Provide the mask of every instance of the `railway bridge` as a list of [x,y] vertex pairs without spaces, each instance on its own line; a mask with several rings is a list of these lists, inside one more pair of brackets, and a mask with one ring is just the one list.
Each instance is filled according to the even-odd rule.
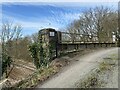
[[99,36],[88,35],[82,34],[72,33],[57,31],[56,30],[51,28],[46,28],[48,29],[43,29],[39,31],[39,42],[41,43],[41,47],[46,54],[47,52],[47,54],[50,59],[55,58],[59,56],[63,53],[74,52],[72,51],[77,51],[85,49],[99,48],[103,47],[105,48],[109,47],[113,47],[117,46],[117,44],[115,38],[108,37],[110,38],[103,36],[105,37],[99,38]]

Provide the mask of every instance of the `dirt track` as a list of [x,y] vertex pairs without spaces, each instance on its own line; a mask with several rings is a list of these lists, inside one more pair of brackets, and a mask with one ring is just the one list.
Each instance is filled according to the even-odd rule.
[[71,88],[75,87],[74,84],[84,77],[86,75],[92,70],[98,66],[98,65],[103,59],[104,58],[111,54],[118,53],[118,48],[111,48],[109,49],[101,50],[87,54],[83,56],[77,57],[75,58],[77,61],[78,62],[67,67],[68,68],[64,70],[57,76],[52,78],[46,82],[41,85],[36,86],[39,88]]

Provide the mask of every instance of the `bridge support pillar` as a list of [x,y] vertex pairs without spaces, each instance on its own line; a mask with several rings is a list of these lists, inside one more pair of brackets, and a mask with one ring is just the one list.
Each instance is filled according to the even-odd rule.
[[43,48],[43,52],[41,52],[45,55],[41,56],[42,57],[47,60],[49,60],[53,59],[53,58],[58,56],[57,49],[57,45],[58,41],[56,40],[58,40],[57,35],[57,31],[56,30],[51,28],[46,28],[48,29],[43,29],[39,31],[39,40],[41,41],[40,45],[41,43],[41,48]]

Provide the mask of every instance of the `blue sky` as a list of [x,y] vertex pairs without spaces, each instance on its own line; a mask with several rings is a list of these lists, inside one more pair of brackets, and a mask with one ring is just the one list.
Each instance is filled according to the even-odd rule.
[[18,24],[21,24],[23,28],[22,32],[24,36],[27,35],[31,35],[32,33],[39,32],[37,31],[43,28],[50,28],[48,27],[55,28],[57,30],[59,30],[65,28],[68,24],[72,22],[73,20],[78,19],[82,12],[90,8],[91,7],[101,6],[102,5],[115,8],[116,10],[117,8],[117,3],[113,2],[107,3],[109,2],[103,3],[95,2],[86,2],[88,3],[82,2],[51,2],[32,2],[17,2],[13,3],[9,2],[6,2],[2,3],[2,21],[8,20]]

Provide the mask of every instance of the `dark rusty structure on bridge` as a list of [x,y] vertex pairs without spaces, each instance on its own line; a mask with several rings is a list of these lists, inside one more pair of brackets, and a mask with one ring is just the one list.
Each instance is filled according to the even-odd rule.
[[52,59],[57,57],[62,53],[64,53],[76,51],[88,48],[92,48],[107,47],[112,47],[116,46],[116,41],[113,40],[113,38],[109,38],[109,40],[106,40],[106,39],[104,36],[101,40],[101,42],[98,38],[98,36],[86,35],[81,34],[71,33],[56,31],[57,30],[50,28],[46,28],[48,29],[43,29],[39,31],[39,40],[41,44],[41,48],[43,48],[43,52],[44,50],[46,54],[47,52],[47,55],[48,59]]

